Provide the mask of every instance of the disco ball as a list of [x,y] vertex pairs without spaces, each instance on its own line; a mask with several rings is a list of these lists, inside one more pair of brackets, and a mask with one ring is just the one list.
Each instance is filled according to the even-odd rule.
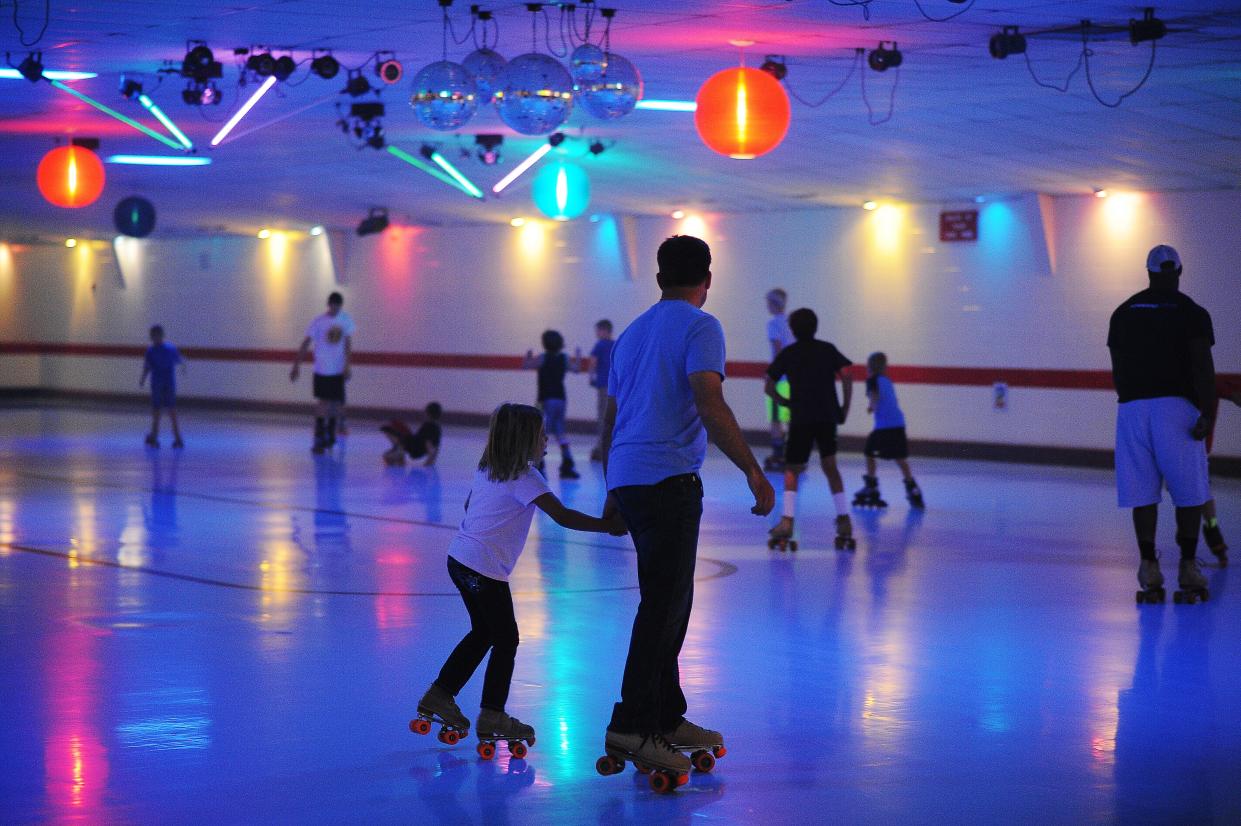
[[438,61],[428,65],[419,71],[414,79],[410,104],[423,124],[433,129],[445,131],[456,129],[462,126],[472,118],[477,108],[477,86],[474,74],[460,64],[449,61]]
[[589,114],[598,119],[607,120],[619,118],[631,113],[642,96],[643,86],[640,74],[630,61],[616,54],[607,54],[603,72],[597,80],[579,85],[581,102]]
[[573,81],[568,71],[552,57],[538,53],[526,53],[510,61],[499,78],[497,92],[497,106],[501,119],[510,127],[521,134],[536,135],[547,134],[558,128],[568,117],[572,108]]
[[498,79],[508,62],[498,53],[488,48],[480,48],[465,57],[462,62],[463,66],[474,74],[477,84],[478,103],[483,104],[491,103],[498,86]]
[[602,49],[592,43],[584,43],[572,51],[570,58],[570,68],[573,79],[579,86],[599,80],[604,73],[606,57]]

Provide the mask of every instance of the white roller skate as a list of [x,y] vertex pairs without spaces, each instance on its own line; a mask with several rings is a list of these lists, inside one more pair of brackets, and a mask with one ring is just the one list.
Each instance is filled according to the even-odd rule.
[[1141,590],[1136,592],[1136,603],[1141,604],[1148,603],[1152,604],[1164,602],[1166,597],[1164,586],[1164,578],[1157,559],[1151,560],[1141,559],[1137,577]]
[[785,516],[770,530],[767,546],[770,550],[793,551],[798,550],[798,543],[793,537],[794,522],[793,517]]
[[1199,602],[1206,602],[1209,598],[1208,583],[1201,571],[1198,559],[1187,559],[1181,558],[1178,573],[1178,580],[1179,590],[1174,592],[1173,597],[1175,603],[1193,604]]

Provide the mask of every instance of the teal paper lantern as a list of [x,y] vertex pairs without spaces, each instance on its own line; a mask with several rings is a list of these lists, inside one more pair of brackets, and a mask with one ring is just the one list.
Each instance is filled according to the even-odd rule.
[[589,205],[590,195],[590,184],[588,175],[580,166],[562,162],[556,162],[545,165],[534,179],[532,189],[533,199],[536,206],[547,217],[557,220],[571,220],[583,214]]

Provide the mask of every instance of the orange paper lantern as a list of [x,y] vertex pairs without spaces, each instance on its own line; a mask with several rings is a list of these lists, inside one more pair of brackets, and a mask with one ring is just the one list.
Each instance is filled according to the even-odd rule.
[[703,142],[715,152],[739,159],[751,159],[771,151],[783,140],[790,122],[791,112],[789,99],[780,82],[769,74],[758,69],[739,67],[720,71],[707,80],[698,91],[695,126]]
[[105,183],[105,171],[102,162],[94,152],[81,146],[72,145],[54,148],[44,156],[37,169],[37,185],[43,197],[54,205],[67,208],[78,208],[86,206],[97,200],[101,194]]

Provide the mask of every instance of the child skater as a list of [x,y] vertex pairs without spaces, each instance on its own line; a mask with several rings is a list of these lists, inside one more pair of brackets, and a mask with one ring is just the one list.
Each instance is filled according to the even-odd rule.
[[881,352],[874,352],[867,359],[868,376],[867,383],[868,411],[874,414],[874,428],[868,437],[864,449],[867,469],[864,477],[864,487],[855,493],[854,506],[873,508],[888,507],[880,495],[876,466],[876,457],[896,461],[902,472],[908,500],[912,508],[921,509],[925,508],[922,494],[910,470],[904,417],[898,403],[893,383],[887,375],[887,356]]
[[485,744],[507,739],[515,756],[522,757],[526,749],[516,741],[534,742],[535,730],[505,712],[519,636],[508,579],[525,544],[536,506],[565,528],[622,535],[627,533],[619,514],[606,521],[566,507],[550,490],[535,465],[543,457],[549,440],[543,427],[544,414],[533,406],[505,403],[491,417],[488,439],[466,502],[466,515],[448,549],[447,568],[470,616],[471,629],[451,653],[437,677],[418,704],[418,718],[410,723],[415,731],[426,734],[432,720],[445,725],[440,737],[451,744],[469,731],[470,723],[453,700],[490,650],[476,728],[482,756]]
[[[780,288],[774,288],[767,293],[765,297],[767,311],[771,316],[766,325],[766,335],[771,351],[771,361],[775,360],[781,350],[792,344],[795,340],[785,313],[787,302],[787,292]],[[768,471],[780,471],[784,469],[785,432],[781,414],[781,407],[774,399],[769,402],[770,437],[772,453],[764,462],[764,469]],[[784,395],[789,392],[787,383],[779,383],[776,388]]]
[[185,362],[176,347],[164,340],[164,328],[158,324],[150,327],[149,336],[152,345],[147,349],[139,382],[140,388],[144,385],[149,374],[151,381],[152,413],[151,429],[145,439],[145,444],[152,447],[159,447],[158,436],[162,409],[167,409],[174,438],[172,446],[177,449],[184,447],[175,408],[176,382],[175,369],[179,364],[183,375],[185,370]]
[[415,433],[405,422],[393,419],[379,429],[387,436],[391,448],[383,453],[383,458],[387,466],[404,466],[406,456],[415,459],[426,457],[425,466],[433,466],[436,460],[441,442],[442,432],[439,423],[442,413],[442,406],[436,402],[431,402],[425,409],[423,423]]
[[[1204,503],[1202,511],[1203,519],[1202,533],[1206,544],[1217,559],[1221,567],[1228,566],[1228,546],[1222,534],[1217,515],[1215,500],[1213,495]],[[1210,428],[1206,438],[1206,450],[1209,455],[1213,445],[1214,433],[1221,399],[1228,400],[1241,407],[1241,382],[1226,380],[1216,373],[1216,397],[1213,414],[1210,421]]]
[[597,425],[598,439],[590,454],[591,461],[602,461],[604,417],[606,412],[608,396],[607,392],[608,378],[610,370],[612,349],[615,343],[613,336],[613,323],[608,319],[601,319],[595,324],[596,342],[590,353],[591,385],[596,389],[597,401]]
[[[799,478],[807,467],[814,444],[818,445],[822,468],[828,480],[837,514],[835,547],[838,551],[856,549],[843,481],[836,463],[837,443],[837,427],[846,420],[852,397],[852,380],[844,370],[853,363],[832,344],[815,338],[818,322],[816,313],[803,307],[793,312],[787,319],[796,341],[778,353],[767,371],[765,389],[776,405],[790,407],[790,421],[783,459],[785,487],[782,518],[771,531],[768,547],[797,548],[792,540],[796,498]],[[787,375],[790,396],[780,394],[777,383]],[[843,404],[837,401],[835,381],[839,377],[843,390]]]
[[[557,330],[546,330],[540,338],[545,352],[536,358],[532,350],[527,351],[523,364],[523,369],[537,369],[537,401],[543,412],[545,430],[549,438],[555,438],[560,446],[562,460],[559,470],[560,479],[577,479],[581,476],[576,470],[565,428],[566,406],[565,374],[577,370],[577,358],[572,364],[564,351],[564,338]],[[540,454],[539,463],[542,471],[542,459]]]

